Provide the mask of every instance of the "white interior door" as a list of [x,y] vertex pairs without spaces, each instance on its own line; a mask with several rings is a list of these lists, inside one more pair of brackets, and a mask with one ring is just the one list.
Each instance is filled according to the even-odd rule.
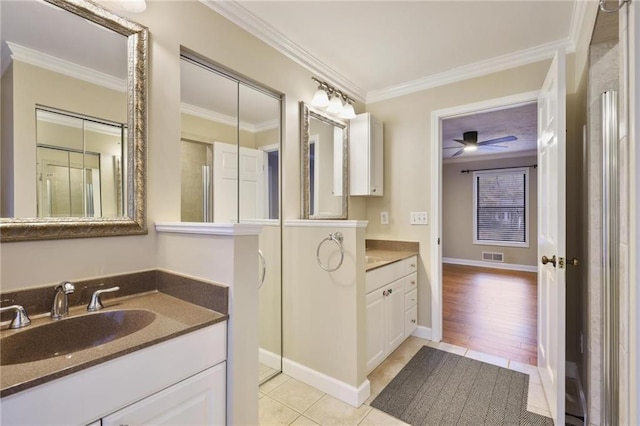
[[[553,60],[538,99],[538,189],[539,193],[538,202],[538,254],[541,261],[538,267],[538,367],[549,406],[555,424],[564,424],[565,400],[565,243],[566,220],[565,199],[565,167],[566,161],[565,142],[566,117],[565,57],[563,51],[558,51]],[[544,265],[543,255],[549,260]]]
[[269,217],[265,214],[264,191],[264,153],[258,150],[244,147],[240,147],[240,219],[263,219]]
[[234,223],[238,221],[238,160],[237,156],[238,151],[236,145],[214,142],[214,194],[213,198],[214,222],[221,223]]

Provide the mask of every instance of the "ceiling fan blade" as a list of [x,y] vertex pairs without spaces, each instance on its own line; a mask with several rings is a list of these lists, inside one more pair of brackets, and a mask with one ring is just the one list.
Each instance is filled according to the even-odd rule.
[[463,140],[457,139],[453,139],[452,141],[463,144],[465,144],[468,142]]
[[461,149],[461,147],[457,146],[453,147],[444,147],[441,149]]
[[501,149],[510,148],[506,145],[482,145],[478,148],[487,149],[499,148]]
[[451,157],[455,157],[460,155],[464,152],[464,148],[462,148],[460,149],[454,153]]
[[508,136],[489,140],[480,142],[478,144],[479,146],[488,145],[492,145],[497,143],[513,141],[517,140],[517,137],[512,135],[513,136]]

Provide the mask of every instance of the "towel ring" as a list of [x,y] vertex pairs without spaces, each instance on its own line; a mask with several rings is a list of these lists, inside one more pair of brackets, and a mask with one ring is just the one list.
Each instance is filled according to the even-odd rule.
[[[340,232],[330,233],[329,236],[322,240],[318,245],[316,253],[317,261],[319,266],[324,270],[328,272],[334,272],[340,268],[344,260],[343,236]],[[339,247],[341,256],[338,265],[332,269],[322,264],[320,257],[320,250],[322,245],[328,241],[332,241],[336,243]]]
[[266,276],[266,261],[263,253],[259,248],[258,253],[258,255],[261,262],[262,276],[259,283],[259,288],[261,288],[264,283]]

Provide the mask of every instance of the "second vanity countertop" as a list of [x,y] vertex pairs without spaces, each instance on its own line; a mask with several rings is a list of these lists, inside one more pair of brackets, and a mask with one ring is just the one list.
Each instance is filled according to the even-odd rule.
[[416,242],[404,241],[382,240],[366,239],[366,254],[367,258],[374,258],[373,262],[366,261],[366,269],[367,272],[378,268],[419,254],[419,244]]
[[[126,310],[147,310],[156,314],[155,319],[147,326],[126,336],[118,338],[107,343],[66,354],[31,362],[1,366],[0,385],[0,397],[4,397],[41,384],[54,380],[150,346],[228,319],[228,315],[185,301],[156,290],[149,292],[117,298],[104,298],[104,309],[94,313],[87,312],[84,306],[77,306],[69,309],[69,316],[59,321],[81,316],[92,315],[111,311]],[[0,338],[26,331],[53,321],[47,314],[32,317],[31,326],[15,330],[4,328],[0,331]]]
[[368,249],[366,249],[366,256],[380,259],[380,260],[366,264],[366,271],[370,271],[389,264],[417,255],[419,253],[416,251],[396,250]]

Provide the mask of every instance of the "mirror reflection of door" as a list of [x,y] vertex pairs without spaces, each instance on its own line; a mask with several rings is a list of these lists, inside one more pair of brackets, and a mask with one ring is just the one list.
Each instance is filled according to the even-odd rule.
[[245,82],[197,59],[183,56],[181,66],[181,220],[190,222],[245,223],[261,224],[263,228],[259,238],[260,255],[256,252],[259,268],[259,314],[259,382],[265,381],[282,371],[281,280],[281,251],[280,190],[281,101],[280,96]]
[[36,110],[36,190],[38,217],[112,217],[123,216],[124,194],[122,171],[123,146],[126,134],[124,125],[41,108]]
[[322,216],[339,214],[342,210],[343,156],[342,146],[344,137],[344,129],[335,127],[329,123],[310,117],[309,151],[310,183],[310,216]]

